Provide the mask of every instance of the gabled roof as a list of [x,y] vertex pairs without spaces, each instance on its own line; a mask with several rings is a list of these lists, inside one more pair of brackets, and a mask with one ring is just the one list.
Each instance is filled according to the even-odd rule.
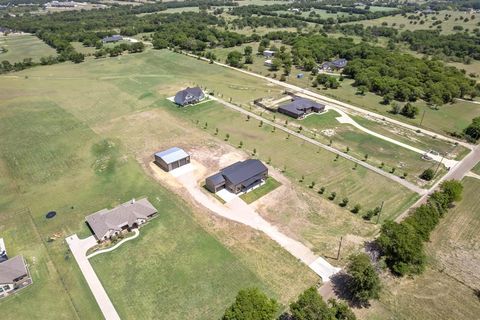
[[222,174],[221,173],[217,173],[211,176],[206,179],[208,181],[214,185],[217,186],[225,183],[225,180]]
[[182,104],[186,102],[187,100],[191,100],[193,98],[198,99],[202,98],[204,94],[203,93],[202,89],[198,87],[192,87],[194,88],[187,87],[187,88],[178,92],[175,96],[174,101],[177,103]]
[[317,111],[324,110],[325,106],[314,101],[304,98],[296,96],[294,96],[292,101],[289,103],[285,105],[279,107],[279,109],[285,110],[298,115],[303,115],[306,111],[306,110],[311,108]]
[[10,284],[14,283],[14,280],[23,276],[27,275],[28,273],[24,260],[22,256],[17,256],[0,263],[0,284]]
[[94,232],[98,239],[102,239],[105,234],[110,230],[120,231],[121,227],[126,224],[130,226],[138,219],[146,219],[151,215],[157,212],[156,208],[145,198],[135,201],[130,201],[120,205],[110,210],[106,209],[103,209],[86,217],[86,220]]
[[233,184],[239,184],[246,181],[259,174],[269,169],[259,160],[255,159],[249,159],[242,162],[238,162],[231,165],[221,170],[221,174],[223,175],[225,179],[229,180]]
[[177,147],[173,147],[169,149],[164,151],[155,153],[155,157],[156,156],[162,159],[165,163],[169,164],[185,158],[189,156],[189,154],[182,149]]

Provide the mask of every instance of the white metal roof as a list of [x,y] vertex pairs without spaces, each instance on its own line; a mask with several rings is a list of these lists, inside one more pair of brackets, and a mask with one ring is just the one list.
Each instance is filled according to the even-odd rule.
[[168,164],[172,163],[181,159],[183,159],[189,156],[189,154],[182,149],[177,147],[173,147],[169,149],[161,152],[158,152],[154,155],[161,158],[164,162]]

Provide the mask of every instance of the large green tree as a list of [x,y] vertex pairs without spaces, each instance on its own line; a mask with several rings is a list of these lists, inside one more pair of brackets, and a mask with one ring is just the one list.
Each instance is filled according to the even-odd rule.
[[473,119],[471,124],[466,128],[465,128],[464,132],[467,136],[475,141],[478,141],[476,140],[480,139],[480,117],[477,117]]
[[463,186],[460,181],[456,180],[449,180],[443,182],[440,187],[441,191],[447,196],[450,203],[457,202],[461,200],[462,198]]
[[364,253],[359,253],[361,254],[354,255],[349,258],[349,263],[346,269],[347,273],[351,276],[348,286],[355,300],[356,300],[362,304],[368,304],[369,299],[378,299],[381,286],[379,277],[372,264],[368,255]]
[[335,319],[334,317],[333,310],[330,310],[327,304],[323,300],[322,298],[314,287],[311,287],[304,292],[300,295],[297,301],[293,302],[290,306],[291,313],[294,320],[328,320]]
[[279,307],[278,303],[273,299],[268,298],[263,292],[256,288],[252,288],[239,291],[234,303],[229,307],[226,310],[222,320],[274,320]]
[[421,238],[417,233],[414,227],[407,223],[398,224],[398,223],[391,221],[386,221],[381,229],[381,234],[377,241],[386,258],[386,262],[391,271],[399,275],[414,274],[420,273],[424,270],[426,258],[424,252],[424,245]]

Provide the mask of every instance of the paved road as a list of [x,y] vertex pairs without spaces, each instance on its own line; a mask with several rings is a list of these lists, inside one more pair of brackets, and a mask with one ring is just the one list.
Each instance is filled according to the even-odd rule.
[[212,197],[206,194],[201,190],[196,178],[195,169],[192,163],[192,171],[188,172],[183,171],[182,174],[176,174],[175,170],[171,171],[176,178],[186,189],[196,202],[218,215],[233,221],[238,222],[265,233],[269,237],[276,242],[295,257],[299,259],[311,268],[317,274],[321,277],[323,282],[328,282],[330,277],[341,269],[331,265],[324,259],[315,255],[310,249],[298,241],[291,238],[282,233],[274,226],[264,219],[250,206],[238,197],[235,198],[224,205],[220,203]]
[[477,145],[464,159],[452,168],[449,172],[436,182],[434,186],[428,190],[428,192],[422,196],[419,200],[408,209],[400,215],[395,219],[396,222],[400,222],[408,216],[411,210],[419,206],[427,201],[429,195],[435,191],[439,187],[442,182],[453,179],[458,180],[462,180],[472,169],[480,160],[480,145]]
[[265,123],[290,134],[301,139],[338,155],[353,162],[392,180],[417,193],[421,195],[425,194],[427,191],[412,183],[395,175],[389,173],[377,167],[366,162],[349,155],[332,147],[305,136],[295,131],[289,129],[279,124],[273,122],[251,112],[216,97],[209,96],[212,100],[216,100],[225,106],[247,115],[254,119],[261,120]]
[[94,296],[106,320],[121,320],[111,301],[86,256],[88,249],[96,245],[96,241],[93,235],[85,239],[79,239],[77,235],[75,234],[66,238],[66,241],[86,280],[88,285]]
[[[414,131],[421,130],[423,134],[453,143],[458,143],[469,149],[473,149],[474,146],[466,142],[462,141],[434,132],[387,117],[344,102],[319,94],[297,86],[251,72],[246,70],[235,68],[223,63],[217,62],[213,62],[217,65],[250,75],[256,77],[298,93],[301,93],[321,101],[326,104],[329,104],[338,108],[352,110],[358,113],[370,116],[374,118],[383,120]],[[183,53],[192,57],[199,58],[198,56],[185,52]],[[209,61],[206,58],[200,57],[201,60]]]
[[[373,136],[404,148],[422,155],[427,155],[433,160],[437,162],[441,162],[446,166],[444,167],[450,168],[457,164],[458,161],[445,158],[437,154],[430,153],[429,151],[420,149],[394,139],[383,135],[368,129],[362,126],[354,120],[342,109],[328,105],[327,104],[326,109],[330,109],[334,110],[339,113],[342,117],[336,119],[340,122],[349,124],[366,133]],[[300,96],[308,96],[300,94]],[[315,116],[315,114],[311,114],[311,116]]]

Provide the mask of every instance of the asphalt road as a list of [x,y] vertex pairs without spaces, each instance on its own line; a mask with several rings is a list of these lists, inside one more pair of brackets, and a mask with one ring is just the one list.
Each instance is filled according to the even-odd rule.
[[476,145],[473,149],[463,160],[457,163],[449,172],[436,182],[434,186],[427,191],[419,200],[408,209],[400,215],[395,219],[396,222],[400,222],[408,216],[411,210],[419,206],[427,201],[429,195],[435,191],[439,187],[442,182],[449,180],[462,180],[472,169],[480,160],[480,145]]

